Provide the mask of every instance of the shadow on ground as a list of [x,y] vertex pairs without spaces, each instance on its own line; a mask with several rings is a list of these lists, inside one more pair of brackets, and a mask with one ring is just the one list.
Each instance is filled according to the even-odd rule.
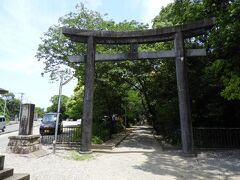
[[[185,158],[180,155],[180,151],[176,150],[166,151],[162,151],[161,147],[157,142],[152,135],[151,128],[147,127],[139,127],[118,147],[128,147],[133,148],[137,151],[142,152],[148,159],[142,164],[133,167],[139,170],[152,173],[158,175],[162,175],[174,177],[177,179],[223,179],[227,180],[234,179],[240,179],[240,150],[216,151],[212,151],[198,152],[198,157],[194,158]],[[152,152],[146,151],[148,150],[152,150]]]
[[[201,153],[198,158],[184,158],[179,156],[179,152],[175,151],[167,152],[163,152],[159,153],[157,150],[152,153],[143,153],[147,157],[147,161],[143,164],[139,166],[135,166],[134,168],[160,175],[169,175],[174,176],[178,179],[232,179],[230,178],[239,175],[233,179],[240,179],[240,175],[239,171],[240,167],[239,159],[236,159],[236,154],[240,154],[235,152],[232,157],[226,157],[227,152],[219,153],[221,152],[216,153],[212,152],[205,152],[204,157],[201,157]],[[210,157],[213,155],[214,157]]]

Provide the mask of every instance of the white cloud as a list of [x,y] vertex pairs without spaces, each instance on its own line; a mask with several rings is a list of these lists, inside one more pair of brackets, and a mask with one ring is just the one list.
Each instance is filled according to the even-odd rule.
[[[59,11],[53,15],[49,15],[49,13],[42,13],[42,8],[46,6],[44,3],[40,4],[36,4],[41,1],[17,0],[12,1],[3,1],[1,2],[5,17],[0,17],[0,22],[1,26],[0,33],[6,36],[0,36],[0,50],[1,54],[0,59],[0,70],[3,71],[8,72],[23,73],[27,75],[31,75],[32,73],[36,72],[40,73],[43,68],[43,65],[37,61],[37,60],[34,56],[37,50],[38,46],[40,42],[40,36],[42,36],[44,31],[47,31],[48,27],[54,24],[57,24],[57,21],[60,16],[65,14],[63,8]],[[41,8],[37,7],[41,4]]]
[[98,8],[102,5],[102,0],[87,0],[83,1],[84,3],[85,4],[86,4],[88,8],[96,10]]
[[[172,0],[149,0],[145,1],[147,0],[142,0],[142,2],[141,2],[144,7],[145,11],[146,12],[142,13],[142,18],[144,22],[150,24],[151,26],[152,22],[151,22],[154,18],[154,17],[158,15],[162,7],[164,7],[168,4],[174,1]],[[139,0],[133,0],[136,1],[141,1]]]
[[[32,1],[28,0],[0,0],[0,22],[1,26],[0,31],[1,34],[0,39],[0,78],[1,86],[12,92],[25,92],[25,102],[32,102],[37,104],[38,106],[45,107],[49,104],[49,100],[51,96],[58,93],[58,83],[50,84],[48,77],[42,78],[40,74],[45,66],[34,57],[37,50],[38,45],[40,42],[40,37],[50,26],[58,23],[58,18],[70,12],[74,7],[79,0],[72,0],[71,2],[67,0],[63,1],[55,0],[36,0]],[[76,84],[76,81],[72,81],[63,88],[63,93],[69,96],[73,93],[73,88]],[[58,4],[58,6],[54,5]]]
[[2,61],[0,64],[0,70],[1,72],[16,73],[16,74],[20,73],[25,75],[30,76],[34,74],[40,74],[43,68],[43,64],[39,62],[34,58],[31,56],[25,56],[24,59],[24,61],[22,60],[23,58],[20,57],[19,60],[13,60],[9,59],[8,61]]

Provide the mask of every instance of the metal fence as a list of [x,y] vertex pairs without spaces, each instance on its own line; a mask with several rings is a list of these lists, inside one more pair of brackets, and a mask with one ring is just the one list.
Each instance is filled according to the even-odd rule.
[[[219,128],[199,127],[193,127],[193,133],[194,147],[197,148],[240,148],[240,128]],[[171,136],[174,140],[173,139],[174,144],[181,145],[181,132],[179,129],[174,132],[173,132]]]
[[212,148],[240,148],[240,128],[204,128],[196,127],[192,129],[194,130],[193,131],[194,145],[195,147]]
[[[80,126],[66,126],[68,127],[63,127],[63,132],[57,135],[57,142],[58,144],[73,143],[80,143],[80,141],[81,131]],[[54,139],[54,135],[44,135],[42,136],[41,137],[41,143],[44,144],[52,144]]]
[[[240,128],[219,128],[197,127],[193,127],[193,131],[194,147],[197,148],[240,148]],[[63,132],[57,136],[57,143],[62,144],[79,144],[80,142],[81,131],[80,126],[66,126],[68,127],[63,127]],[[171,138],[168,139],[174,139],[174,144],[177,144],[181,145],[181,131],[179,130],[168,132],[171,134]],[[41,137],[41,143],[44,144],[52,144],[54,139],[54,135],[45,135]]]

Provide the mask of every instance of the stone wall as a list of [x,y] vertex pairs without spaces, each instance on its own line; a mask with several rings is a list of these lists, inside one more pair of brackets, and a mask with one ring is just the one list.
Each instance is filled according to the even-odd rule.
[[9,141],[7,151],[10,152],[20,154],[27,154],[41,149],[40,138],[40,136],[38,135],[21,135],[17,136],[11,136],[9,137]]

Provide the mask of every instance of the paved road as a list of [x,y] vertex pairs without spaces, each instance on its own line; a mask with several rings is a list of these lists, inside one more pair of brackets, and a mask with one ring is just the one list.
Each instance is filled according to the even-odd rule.
[[[14,132],[19,130],[19,123],[15,123],[13,124],[7,125],[7,128],[6,126],[5,132],[0,131],[0,136],[7,133]],[[63,121],[63,126],[65,127],[67,126],[78,125],[81,123],[77,121]],[[41,123],[41,121],[34,121],[34,126],[38,126],[38,128]]]
[[15,124],[7,125],[5,131],[6,132],[0,132],[0,135],[3,134],[11,132],[17,131],[19,127],[19,123],[17,123]]
[[[10,125],[11,127],[7,130],[9,130],[7,133],[7,131],[1,134],[0,135],[0,149],[5,149],[7,148],[8,140],[9,142],[8,138],[9,136],[13,136],[18,135],[18,126],[20,125],[16,124],[13,126],[14,125]],[[39,122],[38,122],[34,124],[33,133],[34,134],[39,134]],[[9,132],[12,131],[14,132]]]
[[[14,123],[16,124],[11,124],[6,126],[5,132],[0,131],[0,136],[7,133],[14,132],[19,130],[19,123]],[[39,126],[41,122],[39,121],[34,121],[34,126]]]

